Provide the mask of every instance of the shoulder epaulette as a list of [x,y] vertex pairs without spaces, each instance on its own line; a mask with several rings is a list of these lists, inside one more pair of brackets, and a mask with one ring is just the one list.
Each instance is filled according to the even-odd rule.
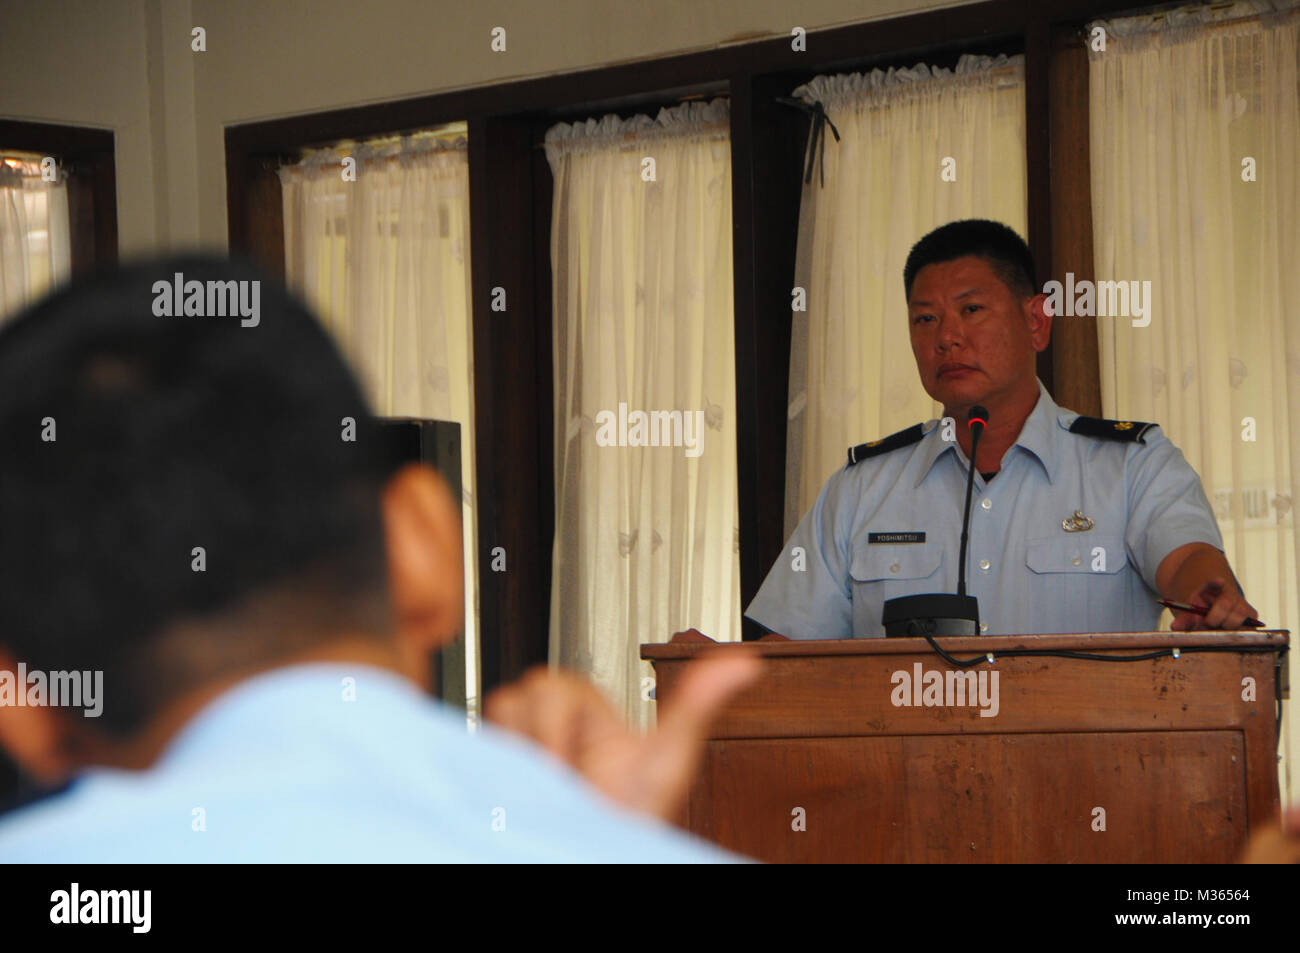
[[910,427],[883,438],[858,445],[849,449],[847,466],[851,466],[864,459],[884,453],[918,442],[923,437],[923,425],[918,423]]
[[1121,421],[1080,415],[1069,427],[1069,432],[1099,438],[1130,442],[1146,442],[1142,439],[1145,432],[1156,424],[1148,422],[1134,421]]

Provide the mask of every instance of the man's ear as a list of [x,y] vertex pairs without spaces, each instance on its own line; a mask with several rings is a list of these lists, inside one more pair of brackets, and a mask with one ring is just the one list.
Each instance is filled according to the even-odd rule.
[[406,650],[425,654],[453,640],[462,627],[464,615],[464,578],[460,507],[443,479],[433,468],[420,464],[409,464],[396,473],[385,487],[382,502],[389,570],[389,582],[401,646]]
[[[68,778],[78,766],[69,762],[65,734],[67,726],[58,709],[47,705],[33,706],[0,703],[0,746],[28,777],[45,786],[55,786]],[[0,647],[0,671],[6,680],[12,679],[15,692],[26,693],[27,686],[17,683],[17,663],[4,649]]]
[[1041,352],[1046,349],[1049,343],[1053,317],[1045,305],[1049,297],[1044,293],[1037,293],[1027,300],[1025,307],[1025,312],[1032,345],[1035,351]]

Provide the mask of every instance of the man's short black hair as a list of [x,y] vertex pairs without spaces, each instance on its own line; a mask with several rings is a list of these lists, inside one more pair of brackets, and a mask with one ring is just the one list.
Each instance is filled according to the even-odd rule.
[[[286,587],[309,602],[304,616],[323,606],[351,632],[388,615],[380,493],[389,468],[376,452],[375,430],[357,383],[321,326],[278,282],[248,263],[197,254],[139,263],[73,283],[0,327],[0,644],[31,671],[103,670],[104,701],[100,727],[124,735],[139,726],[164,702],[220,668],[274,659],[284,645],[208,644],[179,651],[160,635],[177,623],[200,624],[254,596]],[[157,316],[155,283],[171,289],[178,274],[187,282],[260,282],[258,324],[245,327],[240,316]],[[346,417],[355,420],[356,439],[348,441]]]
[[1037,293],[1034,261],[1026,243],[1013,229],[1001,223],[980,219],[968,219],[949,223],[930,232],[913,246],[905,263],[904,276],[906,294],[909,301],[915,276],[927,265],[949,261],[968,256],[975,256],[986,260],[1006,286],[1020,299],[1028,298]]

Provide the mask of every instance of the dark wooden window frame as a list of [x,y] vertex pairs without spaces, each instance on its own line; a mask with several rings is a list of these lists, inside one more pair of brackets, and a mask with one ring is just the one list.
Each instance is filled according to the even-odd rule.
[[114,132],[66,125],[0,119],[0,148],[53,156],[68,174],[68,195],[70,226],[71,274],[75,276],[117,261],[118,246]]
[[[547,658],[554,509],[550,251],[551,175],[540,142],[550,124],[609,113],[628,115],[693,97],[728,96],[731,104],[734,281],[742,605],[748,603],[784,545],[783,506],[791,288],[807,120],[776,100],[813,75],[927,61],[944,62],[961,52],[1025,52],[1029,234],[1042,282],[1067,270],[1091,276],[1092,260],[1087,150],[1087,59],[1081,27],[1089,20],[1133,11],[1133,0],[1058,0],[1047,10],[1033,0],[992,1],[808,33],[806,52],[794,52],[787,37],[653,60],[226,128],[229,247],[284,275],[282,217],[276,166],[312,146],[467,120],[469,146],[480,582],[482,688],[485,692]],[[1054,328],[1052,348],[1040,355],[1039,374],[1059,402],[1085,413],[1100,412],[1095,327],[1081,320]],[[507,551],[507,572],[491,571],[491,550],[500,545]],[[506,289],[507,311],[490,310],[491,288]],[[758,635],[747,621],[745,637]]]

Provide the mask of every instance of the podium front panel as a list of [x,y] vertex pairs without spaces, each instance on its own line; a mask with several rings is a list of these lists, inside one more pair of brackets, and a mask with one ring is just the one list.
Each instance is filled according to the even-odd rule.
[[[995,657],[966,670],[954,669],[921,640],[864,640],[643,646],[642,655],[655,661],[658,698],[668,704],[684,666],[701,651],[756,650],[766,655],[763,678],[732,701],[715,724],[683,822],[691,831],[747,856],[777,862],[919,862],[1224,863],[1237,857],[1254,823],[1271,820],[1278,810],[1276,665],[1287,643],[1286,633],[1152,633],[941,639],[947,653],[963,660],[988,650]],[[999,654],[1019,648],[1057,654],[1014,657]],[[1060,657],[1071,652],[1113,657],[1115,661]],[[1161,657],[1128,661],[1157,651]]]

